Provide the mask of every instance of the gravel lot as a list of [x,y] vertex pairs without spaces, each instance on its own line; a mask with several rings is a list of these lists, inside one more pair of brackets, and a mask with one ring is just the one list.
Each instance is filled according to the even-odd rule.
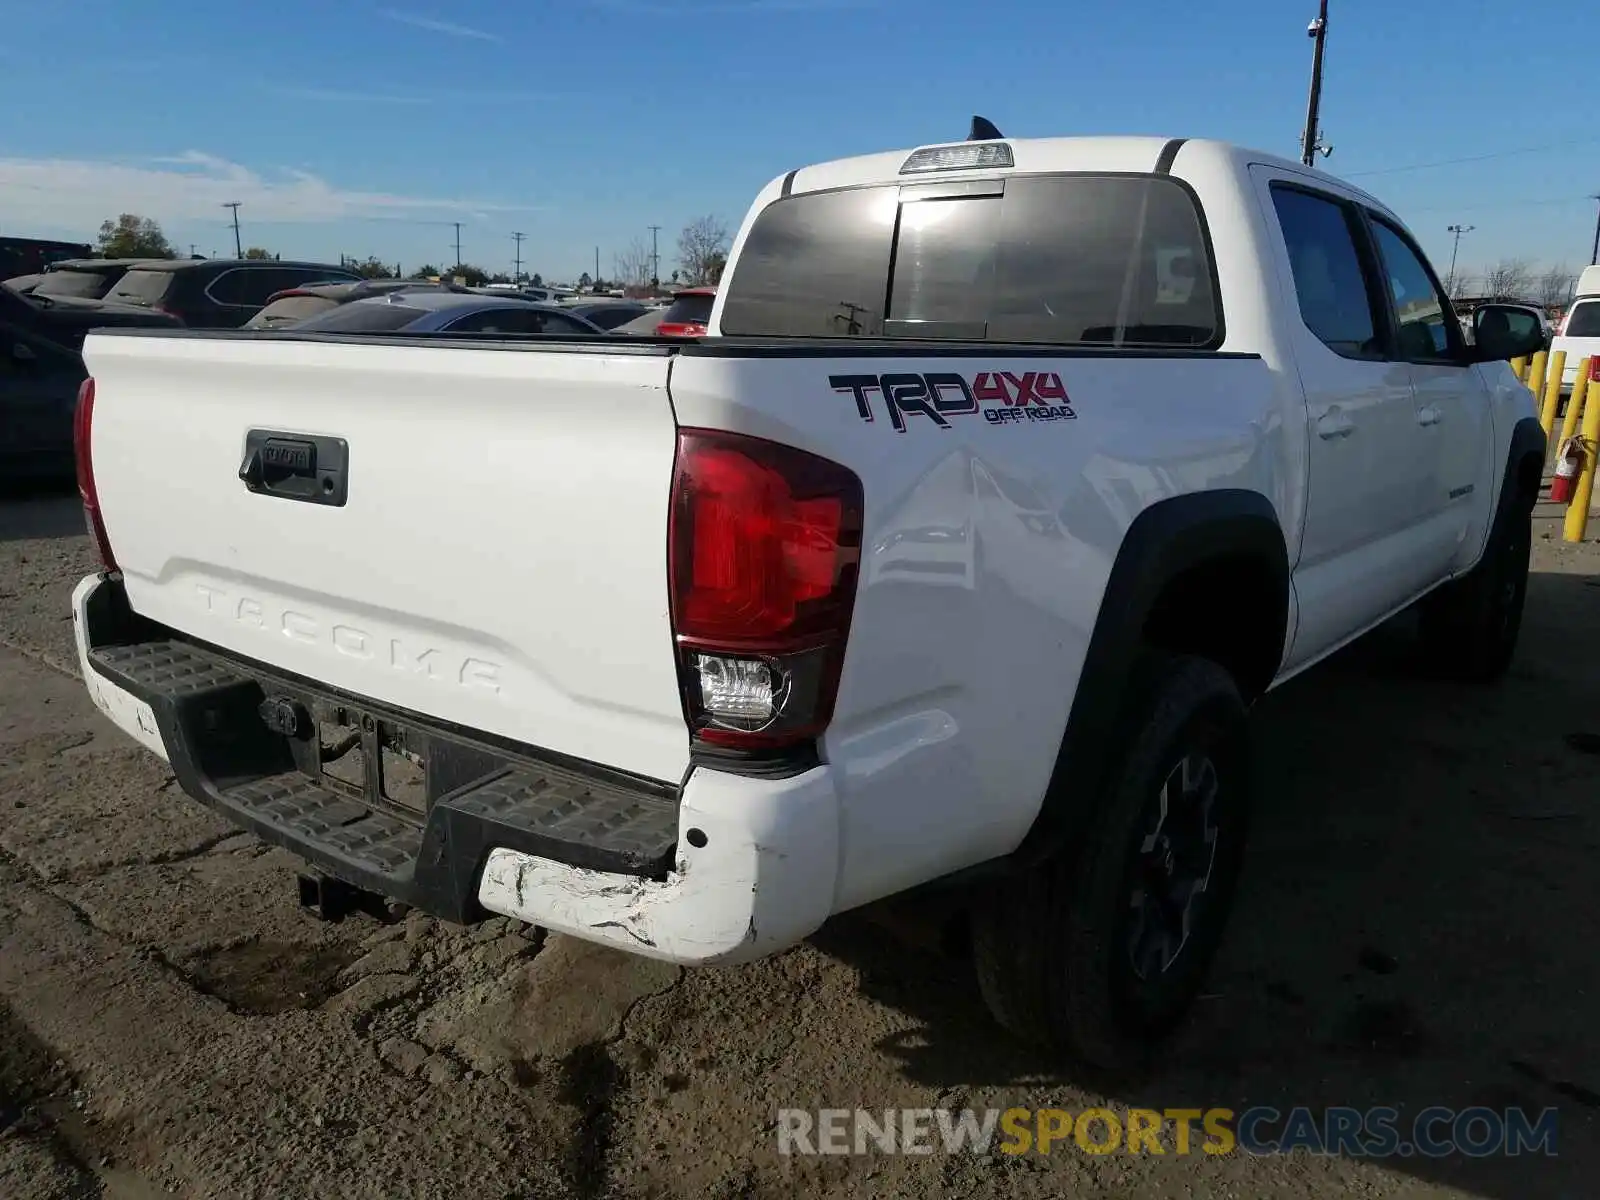
[[[1576,751],[1565,735],[1600,731],[1600,545],[1563,546],[1554,522],[1541,522],[1522,649],[1510,680],[1494,691],[1460,691],[1417,671],[1402,621],[1268,697],[1258,715],[1267,785],[1235,920],[1210,988],[1160,1076],[1115,1086],[1041,1063],[990,1026],[958,946],[907,931],[908,913],[853,914],[791,952],[751,967],[684,972],[554,936],[545,941],[498,921],[466,931],[415,916],[386,927],[366,917],[321,926],[295,907],[293,857],[232,831],[178,791],[164,768],[95,714],[73,673],[68,590],[93,564],[72,497],[0,499],[0,1198],[120,1197],[925,1196],[1591,1196],[1600,1173],[1600,786],[1600,759]],[[1558,1106],[1558,1158],[1470,1160],[1107,1156],[784,1158],[776,1152],[777,1108],[1252,1105]]]

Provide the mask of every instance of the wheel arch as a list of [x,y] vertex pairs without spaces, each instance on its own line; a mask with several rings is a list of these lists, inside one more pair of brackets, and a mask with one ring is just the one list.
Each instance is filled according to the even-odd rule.
[[[1130,699],[1134,661],[1151,642],[1173,650],[1219,659],[1234,675],[1248,703],[1265,690],[1281,665],[1289,611],[1289,570],[1287,549],[1275,509],[1264,495],[1244,489],[1224,489],[1168,498],[1142,511],[1125,534],[1107,582],[1049,784],[1032,826],[1012,858],[1021,865],[1042,860],[1067,846],[1090,814],[1117,751],[1116,725]],[[1195,604],[1216,605],[1198,613]]]

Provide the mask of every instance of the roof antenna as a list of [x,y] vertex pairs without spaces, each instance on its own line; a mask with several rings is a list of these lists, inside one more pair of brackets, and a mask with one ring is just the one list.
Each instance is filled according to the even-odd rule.
[[1003,140],[1004,136],[992,122],[981,116],[973,115],[970,130],[967,141]]

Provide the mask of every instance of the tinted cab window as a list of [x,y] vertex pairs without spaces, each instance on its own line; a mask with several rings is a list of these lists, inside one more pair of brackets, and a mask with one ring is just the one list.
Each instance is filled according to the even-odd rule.
[[1410,360],[1456,359],[1461,341],[1460,326],[1427,266],[1405,238],[1384,220],[1374,215],[1371,220],[1398,326],[1398,346],[1400,357]]
[[1385,350],[1377,332],[1374,299],[1369,292],[1358,247],[1356,217],[1350,206],[1293,188],[1273,184],[1271,194],[1288,255],[1301,316],[1308,329],[1333,352],[1349,358],[1382,358]]
[[1026,343],[1204,347],[1220,344],[1222,327],[1206,237],[1193,196],[1174,180],[1154,177],[1042,176],[927,187],[889,185],[794,197],[776,202],[759,215],[745,242],[723,304],[723,334],[813,337],[870,336],[948,338]]

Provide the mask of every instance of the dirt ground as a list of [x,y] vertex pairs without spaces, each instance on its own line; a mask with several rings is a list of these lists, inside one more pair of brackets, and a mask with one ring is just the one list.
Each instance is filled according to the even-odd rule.
[[[386,927],[367,917],[320,925],[295,906],[296,859],[231,830],[179,792],[164,767],[94,713],[73,672],[68,590],[93,564],[71,497],[0,499],[0,1197],[391,1197],[1164,1196],[1577,1197],[1594,1195],[1600,1172],[1600,759],[1571,746],[1567,734],[1600,732],[1600,545],[1565,546],[1553,521],[1541,520],[1522,647],[1510,679],[1494,690],[1460,690],[1418,672],[1402,620],[1268,697],[1257,712],[1266,784],[1234,921],[1207,992],[1159,1075],[1115,1086],[1041,1062],[989,1024],[961,950],[888,932],[894,911],[843,918],[798,949],[750,967],[684,971],[495,922],[465,931],[415,916]],[[1559,1157],[1468,1159],[1129,1155],[780,1157],[774,1132],[778,1108],[1250,1106],[1557,1107]]]

